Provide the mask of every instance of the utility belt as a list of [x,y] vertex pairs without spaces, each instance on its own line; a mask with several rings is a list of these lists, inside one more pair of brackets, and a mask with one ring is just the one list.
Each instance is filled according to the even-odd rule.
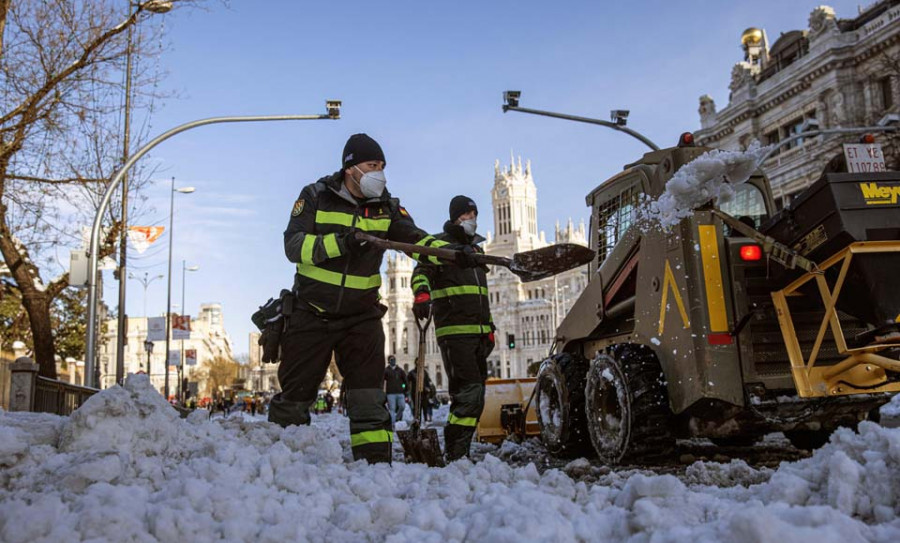
[[251,317],[252,322],[260,329],[260,337],[258,343],[262,348],[261,361],[267,363],[276,363],[281,361],[281,339],[289,323],[296,304],[296,299],[292,291],[283,288],[277,298],[271,298],[256,311]]
[[261,334],[258,343],[263,349],[261,360],[266,363],[276,363],[281,361],[281,341],[284,334],[291,325],[302,326],[308,330],[320,330],[327,333],[346,329],[368,320],[382,318],[387,311],[387,307],[380,303],[374,304],[371,308],[357,314],[346,316],[332,316],[320,311],[313,305],[300,299],[291,290],[283,289],[278,298],[271,298],[252,315],[251,319],[260,330]]

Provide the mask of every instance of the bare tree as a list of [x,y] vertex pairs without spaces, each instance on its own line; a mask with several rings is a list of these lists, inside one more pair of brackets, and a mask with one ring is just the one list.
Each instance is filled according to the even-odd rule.
[[218,356],[208,362],[205,367],[206,387],[204,393],[206,396],[213,397],[216,391],[220,391],[226,387],[231,386],[237,378],[239,373],[240,365],[235,361],[225,357]]
[[[157,28],[146,8],[152,2],[134,3],[117,0],[0,0],[0,254],[12,280],[5,287],[17,291],[30,326],[34,354],[42,376],[55,377],[55,350],[51,311],[54,300],[69,284],[66,272],[52,278],[47,275],[60,269],[55,251],[66,242],[80,239],[80,224],[90,224],[114,170],[122,164],[121,121],[124,104],[124,64],[131,46],[132,58],[159,54],[142,46],[153,42]],[[145,107],[151,102],[155,89],[152,70],[138,70],[132,88]],[[102,240],[101,257],[112,253],[123,224],[112,210],[106,220],[111,226]],[[135,27],[134,39],[127,39],[128,27]],[[173,0],[183,4],[190,0]]]

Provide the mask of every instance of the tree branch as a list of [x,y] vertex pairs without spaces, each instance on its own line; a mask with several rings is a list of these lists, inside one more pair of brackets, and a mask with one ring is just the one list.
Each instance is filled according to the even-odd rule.
[[104,183],[110,181],[107,179],[101,179],[77,177],[61,179],[52,179],[21,175],[13,174],[7,174],[6,179],[49,184],[69,184],[100,183]]

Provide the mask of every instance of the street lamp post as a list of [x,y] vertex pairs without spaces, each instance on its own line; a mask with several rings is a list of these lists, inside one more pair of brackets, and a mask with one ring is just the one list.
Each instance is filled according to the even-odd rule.
[[[184,339],[181,340],[178,392],[179,401],[183,404],[185,399],[183,386],[185,371],[185,362]],[[191,271],[191,272],[199,270],[199,266],[187,266],[185,260],[183,260],[182,292],[181,307],[182,314],[186,313],[185,297],[186,283],[186,272]]]
[[[122,176],[121,218],[120,253],[118,271],[118,305],[116,355],[116,378],[119,383],[124,376],[124,353],[126,338],[126,322],[127,316],[125,311],[126,287],[127,232],[128,200],[128,176]],[[127,29],[126,61],[122,159],[123,164],[127,162],[130,154],[130,134],[132,81],[133,35],[134,24],[130,24]],[[155,14],[161,14],[166,13],[172,9],[172,0],[148,0],[144,2],[135,2],[129,0],[129,18],[136,16],[137,12],[142,10]],[[87,363],[88,371],[92,369],[91,363]]]
[[[185,187],[176,189],[174,185],[175,181],[175,177],[171,177],[170,204],[169,252],[168,259],[168,275],[167,298],[166,323],[165,360],[164,396],[168,402],[169,396],[169,359],[171,332],[171,306],[172,258],[174,231],[174,196],[176,192],[186,194],[190,194],[196,190],[192,187]],[[184,311],[182,306],[182,312]]]
[[503,94],[504,99],[503,112],[514,111],[592,124],[604,126],[627,134],[637,139],[655,151],[659,150],[658,146],[648,138],[636,131],[626,127],[627,118],[629,114],[629,110],[612,110],[611,113],[612,122],[603,120],[533,109],[523,108],[519,107],[520,91],[505,91]]
[[154,342],[147,338],[144,343],[144,347],[147,354],[147,373],[149,378],[151,378],[151,386],[152,384],[151,359],[151,355],[154,347]]
[[144,286],[143,312],[143,316],[147,317],[146,301],[147,295],[147,291],[149,284],[155,280],[160,279],[165,276],[161,274],[158,274],[150,279],[148,271],[144,273],[144,277],[137,276],[130,272],[129,273],[128,278],[137,280]]
[[102,219],[108,208],[112,193],[135,163],[152,149],[164,141],[182,132],[202,126],[221,123],[258,122],[266,122],[296,120],[336,120],[340,118],[341,101],[328,100],[326,104],[327,114],[317,115],[236,116],[216,117],[192,121],[175,127],[154,138],[135,153],[116,173],[106,189],[99,203],[92,227],[88,256],[88,316],[86,330],[86,366],[89,371],[88,375],[92,375],[96,362],[97,300],[97,282],[99,238]]

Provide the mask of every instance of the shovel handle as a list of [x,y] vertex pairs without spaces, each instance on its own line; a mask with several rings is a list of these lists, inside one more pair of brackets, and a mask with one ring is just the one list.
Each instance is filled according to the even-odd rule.
[[[382,239],[363,232],[356,232],[356,238],[370,243],[382,249],[390,249],[410,254],[415,253],[433,256],[449,261],[455,261],[456,256],[459,251],[437,247],[430,247]],[[512,262],[507,258],[493,255],[477,254],[473,254],[475,261],[481,264],[487,264],[503,266],[509,268]]]

